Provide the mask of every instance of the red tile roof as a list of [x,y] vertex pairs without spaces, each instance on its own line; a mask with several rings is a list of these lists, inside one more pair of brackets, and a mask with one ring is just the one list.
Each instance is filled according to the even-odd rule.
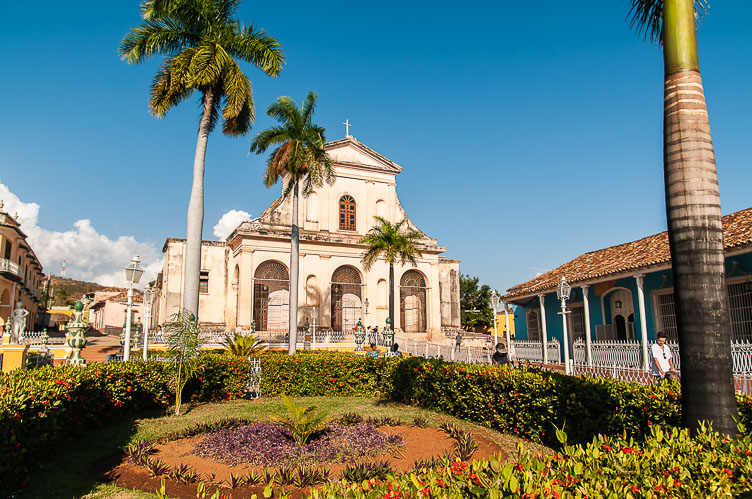
[[[670,263],[670,254],[667,231],[631,242],[583,254],[559,267],[537,277],[527,282],[508,289],[505,300],[520,296],[554,290],[563,275],[569,283],[582,282],[624,272],[637,270]],[[752,207],[722,217],[725,251],[752,244]]]

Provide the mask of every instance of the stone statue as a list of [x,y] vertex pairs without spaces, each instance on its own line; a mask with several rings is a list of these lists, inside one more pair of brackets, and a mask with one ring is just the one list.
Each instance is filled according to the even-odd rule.
[[23,334],[26,328],[27,317],[29,314],[28,310],[24,309],[21,301],[17,302],[17,308],[12,313],[12,324],[10,334],[10,343],[20,344],[23,340]]

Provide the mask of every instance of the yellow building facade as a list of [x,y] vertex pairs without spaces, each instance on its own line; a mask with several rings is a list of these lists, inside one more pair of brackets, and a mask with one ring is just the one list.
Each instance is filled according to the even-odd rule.
[[0,202],[0,323],[4,329],[7,322],[18,302],[22,303],[24,308],[30,312],[27,318],[27,330],[32,330],[37,322],[42,304],[40,289],[43,284],[42,266],[34,252],[27,241],[27,236],[21,229],[16,217],[9,214],[3,210],[2,202]]

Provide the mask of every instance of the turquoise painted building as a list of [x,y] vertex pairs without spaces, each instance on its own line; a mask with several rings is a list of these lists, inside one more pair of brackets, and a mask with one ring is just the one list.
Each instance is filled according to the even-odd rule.
[[[676,325],[672,275],[667,231],[627,243],[583,254],[559,267],[525,283],[510,288],[502,298],[504,302],[515,306],[514,319],[517,339],[542,341],[544,333],[549,340],[553,338],[563,341],[563,326],[560,302],[557,297],[556,289],[563,275],[572,287],[571,296],[567,303],[567,320],[570,342],[584,338],[589,329],[592,341],[627,340],[642,341],[645,333],[649,342],[654,342],[657,331],[664,331],[670,341],[678,339]],[[729,295],[729,309],[733,339],[752,341],[752,207],[723,217],[724,241],[726,260],[726,279]]]

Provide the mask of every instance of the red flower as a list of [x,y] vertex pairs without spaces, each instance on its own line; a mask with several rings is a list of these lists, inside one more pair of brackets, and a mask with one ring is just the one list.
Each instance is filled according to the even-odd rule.
[[613,449],[609,446],[605,444],[604,445],[603,443],[602,448],[605,450],[609,452],[613,451],[611,450]]

